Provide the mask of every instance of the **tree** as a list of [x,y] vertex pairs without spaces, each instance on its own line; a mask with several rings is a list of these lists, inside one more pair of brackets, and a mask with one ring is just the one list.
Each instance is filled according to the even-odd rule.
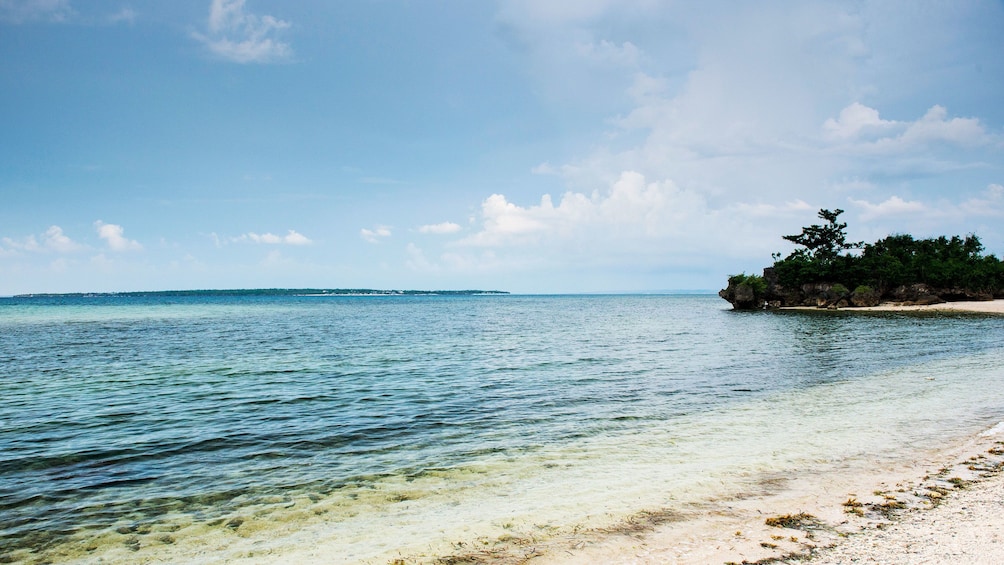
[[807,249],[794,251],[789,259],[799,256],[804,257],[808,255],[813,261],[828,264],[835,260],[844,251],[863,247],[863,242],[857,242],[847,243],[846,234],[847,223],[838,223],[837,218],[845,211],[838,209],[833,211],[821,209],[817,215],[828,223],[824,225],[813,225],[802,228],[802,233],[798,235],[787,235],[782,238]]

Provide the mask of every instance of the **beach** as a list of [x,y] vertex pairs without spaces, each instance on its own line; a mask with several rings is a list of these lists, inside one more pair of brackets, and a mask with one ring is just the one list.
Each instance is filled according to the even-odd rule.
[[[951,302],[929,305],[905,305],[890,303],[886,303],[871,307],[862,307],[842,308],[841,311],[884,312],[964,312],[973,313],[1004,314],[1004,300],[999,299],[990,301],[971,301]],[[821,310],[820,308],[806,307],[786,307],[781,310]]]
[[915,462],[820,477],[799,477],[786,482],[783,493],[766,492],[743,499],[718,501],[693,510],[695,515],[652,527],[614,533],[606,539],[568,539],[561,548],[551,547],[533,562],[550,564],[603,563],[643,564],[654,563],[698,564],[715,563],[804,563],[834,564],[857,563],[1004,563],[1004,477],[998,475],[1004,463],[1004,426],[997,426],[946,451]]

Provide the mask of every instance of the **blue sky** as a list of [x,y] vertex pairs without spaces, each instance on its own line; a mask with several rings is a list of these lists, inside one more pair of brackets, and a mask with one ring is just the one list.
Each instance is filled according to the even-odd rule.
[[844,208],[851,239],[871,241],[894,232],[927,236],[977,233],[990,253],[1004,254],[1004,3],[997,1],[660,2],[651,0],[353,1],[201,0],[197,1],[0,0],[0,293],[267,287],[476,288],[531,292],[583,292],[721,288],[730,272],[759,272],[773,252],[791,249],[780,237],[815,221],[818,208]]

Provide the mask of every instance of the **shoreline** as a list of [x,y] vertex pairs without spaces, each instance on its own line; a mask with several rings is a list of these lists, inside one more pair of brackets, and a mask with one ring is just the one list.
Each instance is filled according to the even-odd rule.
[[556,540],[543,548],[534,548],[533,562],[548,565],[572,565],[585,562],[648,564],[672,562],[681,565],[716,563],[728,565],[807,562],[818,564],[917,562],[922,563],[1004,563],[1004,445],[1004,422],[947,448],[937,449],[918,461],[893,463],[876,460],[871,472],[861,473],[858,468],[843,476],[836,468],[815,476],[799,476],[779,480],[776,491],[712,502],[657,523],[647,524],[629,521],[625,528],[594,537],[587,533],[575,539]]
[[[1004,298],[990,301],[968,301],[948,302],[930,305],[908,305],[893,303],[885,303],[871,307],[851,307],[835,309],[842,312],[941,312],[966,313],[999,314],[1004,315]],[[827,311],[831,309],[806,306],[788,306],[778,309],[784,311]]]

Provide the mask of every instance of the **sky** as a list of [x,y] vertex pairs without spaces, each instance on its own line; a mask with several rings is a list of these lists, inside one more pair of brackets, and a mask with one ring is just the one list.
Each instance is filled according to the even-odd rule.
[[755,273],[792,247],[780,237],[817,222],[818,209],[843,209],[850,240],[873,241],[891,234],[980,236],[988,254],[1004,255],[1004,1],[952,0],[693,2],[642,0],[357,0],[352,2],[255,0],[0,0],[0,294],[236,288],[500,289],[518,293],[636,292],[723,288],[729,273]]

